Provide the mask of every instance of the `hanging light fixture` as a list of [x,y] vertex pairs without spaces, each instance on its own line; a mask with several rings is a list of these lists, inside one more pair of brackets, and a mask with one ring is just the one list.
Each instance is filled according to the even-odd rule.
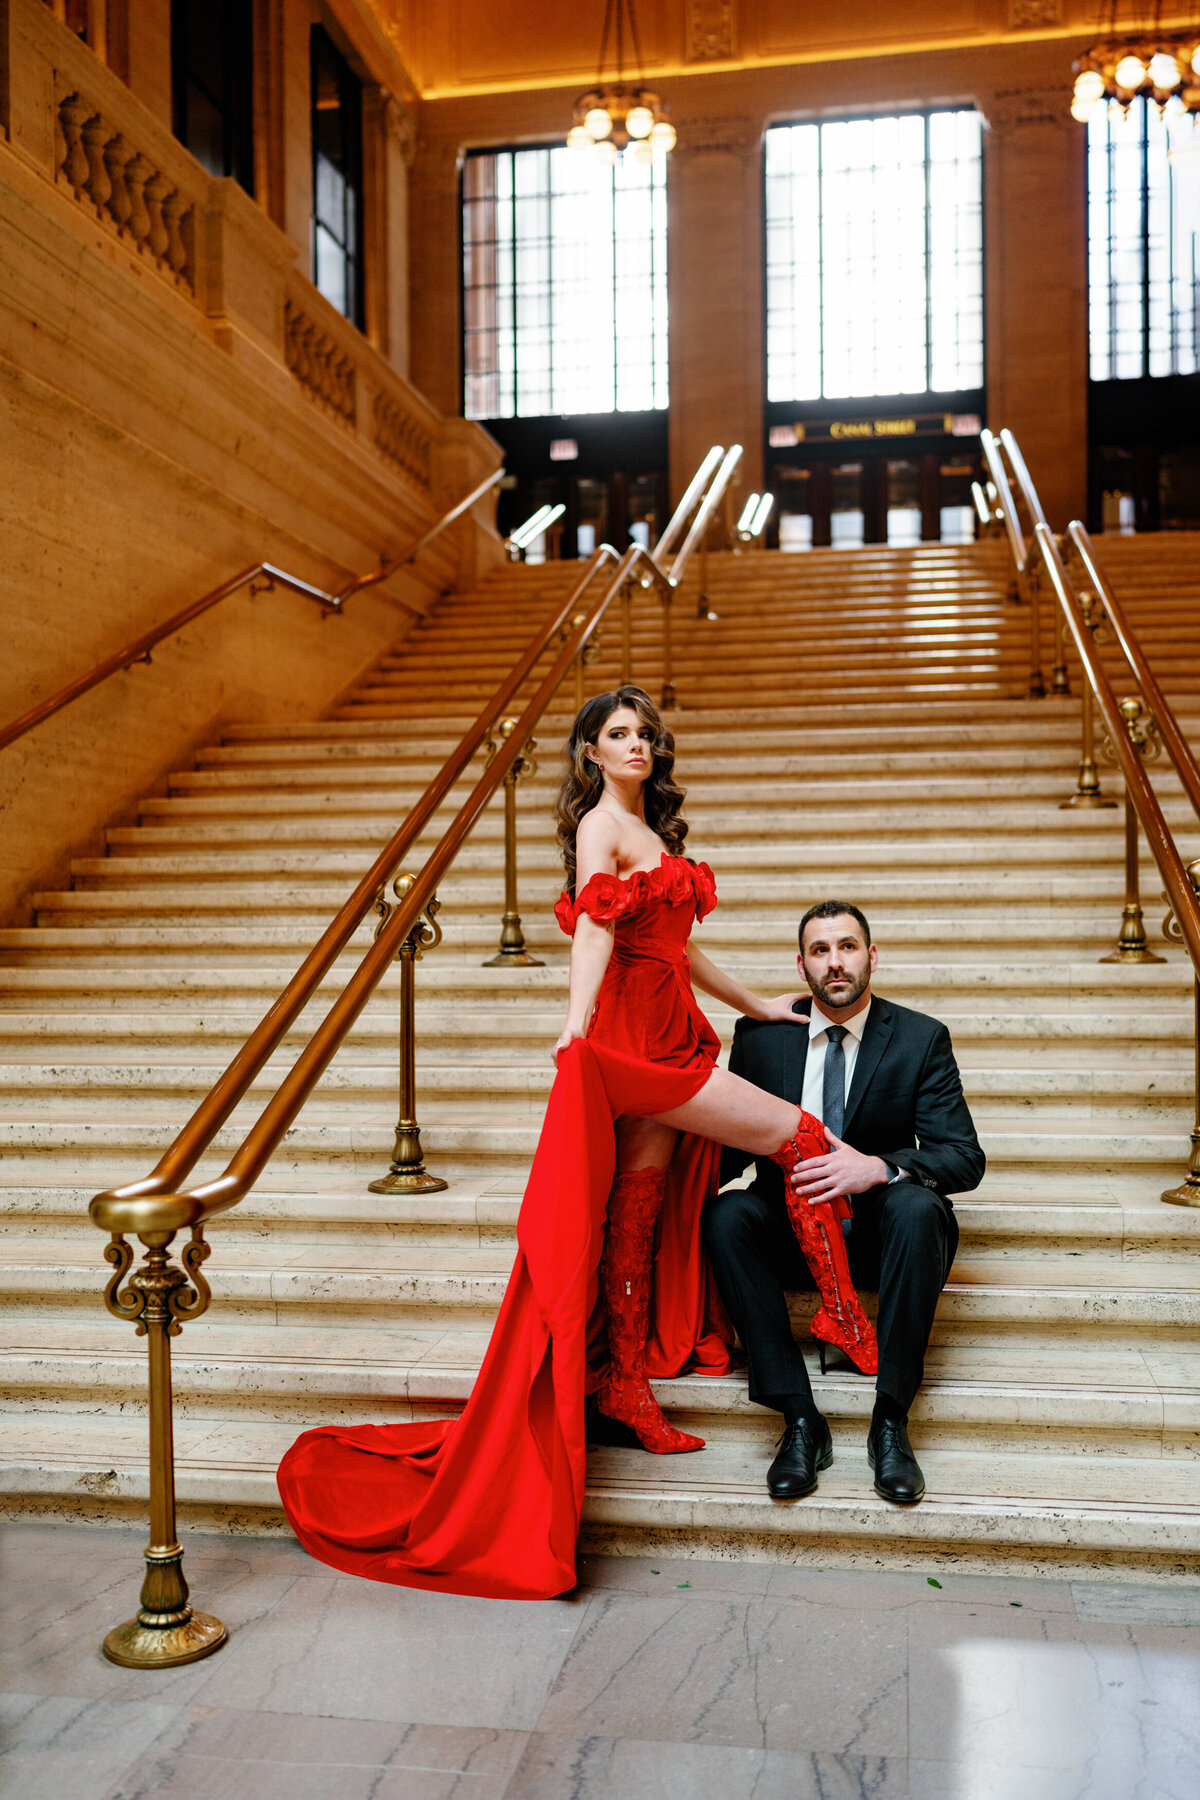
[[[671,152],[677,135],[659,95],[643,86],[641,51],[633,0],[607,0],[596,84],[577,98],[573,109],[574,122],[565,139],[568,146],[611,166],[622,156],[646,165]],[[626,85],[624,63],[626,29],[637,73],[633,85]],[[614,52],[615,80],[607,83],[604,78],[611,43]]]
[[1106,109],[1114,120],[1128,119],[1133,101],[1140,96],[1156,106],[1166,123],[1172,160],[1200,154],[1200,27],[1164,32],[1161,26],[1162,0],[1155,0],[1150,26],[1133,18],[1123,29],[1118,18],[1121,0],[1105,0],[1100,17],[1098,41],[1073,63],[1075,82],[1070,114],[1083,124],[1102,116]]

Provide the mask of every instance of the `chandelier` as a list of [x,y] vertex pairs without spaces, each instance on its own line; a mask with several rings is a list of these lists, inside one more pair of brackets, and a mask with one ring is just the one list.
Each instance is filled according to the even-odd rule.
[[[652,163],[657,155],[665,156],[675,145],[677,135],[659,95],[643,86],[641,54],[633,0],[607,0],[596,84],[576,99],[573,111],[574,123],[566,138],[567,146],[610,166],[617,163],[622,153],[640,163]],[[633,86],[625,84],[624,59],[626,26],[638,75]],[[615,81],[605,82],[604,73],[612,40],[615,54]]]
[[1173,153],[1200,145],[1200,27],[1185,32],[1161,30],[1161,0],[1155,0],[1152,17],[1147,24],[1134,19],[1123,29],[1118,23],[1119,0],[1108,0],[1101,14],[1099,39],[1072,65],[1075,78],[1071,115],[1083,123],[1099,119],[1106,111],[1115,122],[1129,118],[1132,103],[1139,95],[1156,106],[1166,124]]

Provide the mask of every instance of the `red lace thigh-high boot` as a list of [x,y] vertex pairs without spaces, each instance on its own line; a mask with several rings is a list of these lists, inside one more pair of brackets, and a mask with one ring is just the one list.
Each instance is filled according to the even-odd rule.
[[609,1198],[605,1242],[600,1271],[601,1291],[606,1311],[611,1368],[595,1396],[600,1413],[631,1428],[645,1449],[656,1453],[684,1452],[704,1448],[704,1440],[677,1430],[668,1423],[650,1389],[646,1366],[646,1350],[649,1322],[653,1230],[665,1195],[666,1171],[648,1168],[616,1175]]
[[842,1225],[853,1213],[846,1195],[814,1204],[794,1193],[789,1177],[804,1159],[828,1153],[828,1145],[823,1125],[811,1115],[803,1112],[796,1134],[771,1155],[784,1172],[784,1188],[790,1221],[816,1282],[822,1303],[812,1322],[811,1333],[818,1342],[837,1346],[865,1375],[878,1373],[878,1350],[874,1329],[866,1316],[851,1279]]

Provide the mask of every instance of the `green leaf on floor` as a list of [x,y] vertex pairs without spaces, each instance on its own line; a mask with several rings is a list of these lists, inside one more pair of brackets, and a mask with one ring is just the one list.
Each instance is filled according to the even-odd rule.
[[656,1569],[651,1569],[650,1572],[652,1575],[656,1575],[660,1574],[660,1571]]
[[1010,1601],[1010,1607],[1022,1608],[1023,1603],[1016,1601]]
[[677,1588],[690,1588],[691,1585],[689,1581],[685,1581],[677,1584]]
[[942,1584],[936,1579],[928,1576],[926,1584],[936,1589],[940,1589]]

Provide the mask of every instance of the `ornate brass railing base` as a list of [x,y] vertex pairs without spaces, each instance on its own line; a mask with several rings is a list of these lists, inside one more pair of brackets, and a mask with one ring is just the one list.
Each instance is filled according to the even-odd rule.
[[446,1181],[430,1174],[424,1165],[419,1126],[411,1119],[402,1119],[397,1128],[393,1161],[386,1175],[368,1184],[368,1192],[383,1194],[408,1194],[444,1191],[449,1187]]
[[121,1666],[135,1668],[164,1668],[197,1661],[217,1650],[227,1639],[227,1630],[223,1623],[212,1615],[192,1611],[190,1606],[185,1609],[188,1616],[180,1622],[158,1624],[143,1608],[136,1617],[109,1631],[103,1642],[103,1652],[107,1659]]
[[1200,1207],[1200,1125],[1192,1129],[1191,1138],[1191,1151],[1188,1174],[1178,1187],[1161,1192],[1161,1200],[1167,1203]]
[[425,1193],[448,1190],[448,1183],[444,1180],[431,1175],[423,1168],[417,1169],[393,1167],[386,1176],[368,1184],[368,1192],[380,1194],[404,1194]]
[[1076,809],[1112,809],[1118,805],[1117,800],[1099,793],[1085,792],[1077,792],[1059,804],[1059,810]]
[[523,950],[515,952],[502,951],[495,956],[484,961],[480,966],[497,968],[502,967],[530,966],[537,967],[545,966],[542,960]]

